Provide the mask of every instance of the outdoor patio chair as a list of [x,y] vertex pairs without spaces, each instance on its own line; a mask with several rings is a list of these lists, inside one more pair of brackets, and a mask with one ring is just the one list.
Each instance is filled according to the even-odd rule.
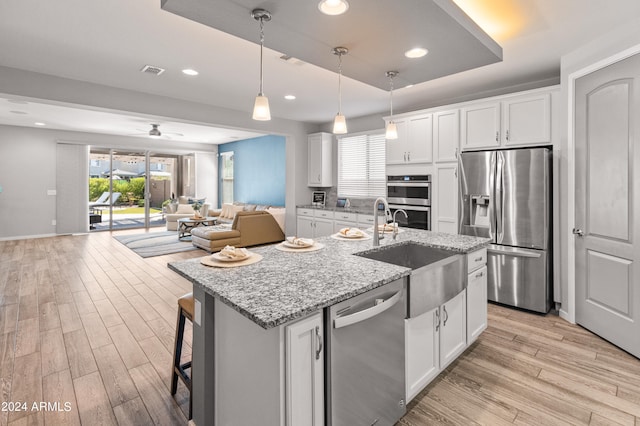
[[108,200],[109,196],[109,192],[107,191],[108,192],[103,192],[98,199],[92,202],[89,202],[89,207],[91,208],[96,205],[104,204]]
[[116,201],[120,198],[121,193],[117,192],[114,192],[110,198],[106,201],[100,204],[92,203],[90,205],[91,210],[94,211],[99,211],[103,210],[98,207],[107,207],[115,205]]

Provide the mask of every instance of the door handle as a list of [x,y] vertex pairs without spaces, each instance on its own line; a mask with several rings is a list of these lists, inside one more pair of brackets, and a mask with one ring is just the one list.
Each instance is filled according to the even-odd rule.
[[392,296],[381,303],[377,304],[370,308],[345,316],[336,318],[334,321],[334,328],[337,329],[360,322],[361,322],[380,314],[394,306],[400,299],[402,295],[402,291],[399,291]]
[[446,309],[446,306],[443,305],[443,310],[445,317],[443,322],[443,326],[446,326],[446,323],[448,319],[448,313]]
[[584,236],[584,231],[581,229],[577,228],[573,228],[572,233],[575,235],[582,237]]
[[315,359],[318,360],[320,359],[320,352],[321,354],[323,348],[322,337],[320,334],[320,330],[319,326],[315,326],[315,334],[317,342],[317,348],[315,356]]
[[436,332],[439,331],[440,325],[440,313],[439,309],[436,309],[435,313],[436,315],[436,328],[435,326]]

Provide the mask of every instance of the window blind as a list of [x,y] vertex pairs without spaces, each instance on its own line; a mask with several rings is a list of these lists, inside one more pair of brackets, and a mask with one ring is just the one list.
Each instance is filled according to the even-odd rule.
[[365,134],[343,137],[338,140],[338,196],[345,197],[377,197],[386,195],[386,182],[385,167],[386,145],[384,133],[378,134]]

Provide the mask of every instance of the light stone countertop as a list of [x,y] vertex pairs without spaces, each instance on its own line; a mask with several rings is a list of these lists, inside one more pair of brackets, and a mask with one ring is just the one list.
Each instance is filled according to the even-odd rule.
[[402,227],[395,242],[388,233],[380,242],[382,246],[374,248],[371,239],[356,241],[323,237],[315,240],[325,245],[323,249],[311,252],[294,253],[277,250],[274,245],[248,248],[253,252],[263,255],[261,262],[234,268],[218,268],[201,265],[200,258],[168,263],[170,268],[235,310],[265,329],[275,327],[337,303],[410,274],[411,269],[353,255],[355,253],[379,249],[391,244],[399,244],[410,241],[438,248],[448,249],[460,253],[468,253],[488,245],[489,239],[419,230]]

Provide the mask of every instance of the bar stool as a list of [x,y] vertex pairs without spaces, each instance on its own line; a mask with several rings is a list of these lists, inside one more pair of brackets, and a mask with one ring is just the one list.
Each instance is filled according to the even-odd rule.
[[178,312],[175,341],[172,374],[171,389],[171,395],[175,395],[177,390],[177,380],[180,378],[189,391],[189,419],[192,419],[192,382],[189,374],[185,370],[191,368],[192,361],[181,364],[181,358],[183,342],[185,322],[185,318],[193,323],[194,302],[193,293],[188,293],[178,299]]

